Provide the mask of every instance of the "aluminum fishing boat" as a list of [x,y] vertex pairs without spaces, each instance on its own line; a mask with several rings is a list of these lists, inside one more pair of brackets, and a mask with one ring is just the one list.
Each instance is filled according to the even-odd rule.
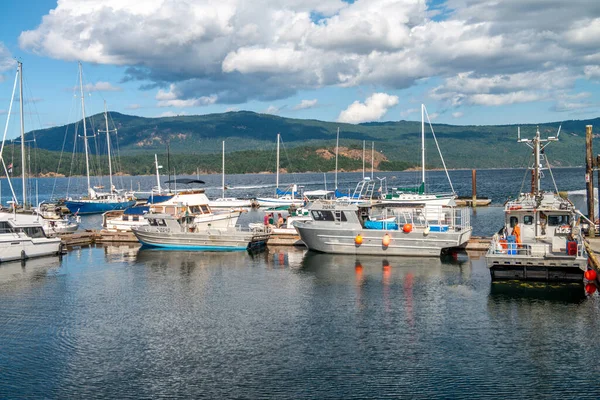
[[244,231],[236,227],[220,229],[213,228],[200,230],[195,226],[193,217],[184,217],[179,219],[169,214],[146,214],[149,225],[135,227],[131,230],[142,244],[148,246],[172,249],[213,251],[233,251],[250,250],[264,246],[269,237],[269,233]]
[[337,202],[333,203],[315,202],[309,208],[312,219],[294,224],[302,240],[309,249],[325,253],[346,254],[418,256],[440,256],[443,250],[465,246],[471,237],[470,214],[467,208],[444,207],[436,212],[440,219],[433,221],[428,215],[432,208],[423,204],[406,204],[393,207],[373,207],[365,205]]
[[[587,269],[588,256],[585,249],[581,226],[579,224],[579,214],[571,201],[560,196],[555,184],[555,192],[546,192],[541,189],[542,170],[551,168],[542,150],[551,142],[557,141],[561,130],[556,136],[541,140],[538,128],[533,139],[521,139],[519,131],[518,142],[527,144],[533,152],[531,193],[521,193],[515,200],[506,202],[504,209],[504,223],[499,232],[494,235],[486,256],[486,262],[493,280],[569,281],[582,282],[584,273]],[[541,167],[545,161],[547,167]]]

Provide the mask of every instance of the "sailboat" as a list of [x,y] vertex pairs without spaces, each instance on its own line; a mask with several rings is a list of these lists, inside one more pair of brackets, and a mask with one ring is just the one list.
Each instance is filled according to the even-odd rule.
[[111,148],[110,145],[110,130],[108,124],[108,115],[105,101],[105,111],[104,113],[106,128],[109,173],[110,189],[109,193],[96,192],[90,183],[89,157],[88,150],[88,139],[86,127],[85,105],[83,87],[82,66],[79,62],[80,90],[81,94],[83,134],[85,153],[87,185],[88,197],[77,200],[70,199],[64,202],[66,206],[72,213],[85,214],[95,214],[102,213],[113,210],[122,210],[135,204],[135,200],[122,195],[115,188],[113,184],[112,177]]
[[211,208],[247,208],[252,207],[252,201],[249,199],[240,199],[229,197],[225,197],[225,191],[227,188],[225,184],[225,140],[222,143],[222,197],[210,201],[209,204]]
[[280,135],[278,132],[277,137],[277,146],[276,169],[276,197],[264,197],[256,199],[259,204],[259,207],[269,207],[294,206],[302,206],[304,203],[303,199],[296,197],[298,193],[297,184],[290,185],[287,189],[283,191],[279,189],[279,175],[280,153]]
[[[425,117],[427,113],[424,103],[421,107],[421,181],[419,186],[410,188],[402,187],[392,188],[391,193],[382,193],[382,204],[399,204],[422,203],[426,205],[439,206],[455,206],[456,195],[445,164],[441,151],[439,152],[452,192],[453,193],[426,193],[425,183],[426,175],[425,152]],[[437,140],[434,133],[434,137],[437,145]]]
[[[22,151],[24,147],[23,89],[22,70],[22,63],[18,61],[18,68],[12,93],[10,107],[7,116],[7,121],[0,149],[0,160],[6,174],[13,198],[12,203],[13,212],[0,211],[0,262],[59,254],[61,247],[61,239],[47,237],[37,215],[16,212],[18,203],[5,162],[2,156],[15,92],[18,77],[20,84],[20,110]],[[26,194],[26,183],[25,170],[23,161],[22,175],[23,181],[23,199],[25,204]],[[24,157],[22,153],[22,162]]]

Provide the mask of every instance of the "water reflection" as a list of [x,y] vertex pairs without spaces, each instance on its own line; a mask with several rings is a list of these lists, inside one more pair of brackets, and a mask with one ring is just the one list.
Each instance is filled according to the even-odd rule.
[[547,302],[558,303],[580,303],[586,299],[586,292],[583,283],[573,283],[563,284],[555,283],[551,284],[534,282],[510,281],[493,281],[490,287],[490,300],[496,303],[504,302],[509,303],[516,301],[534,301],[538,300]]
[[4,288],[10,287],[3,284],[14,282],[28,283],[37,282],[42,282],[49,276],[51,276],[57,273],[61,264],[61,259],[57,256],[50,257],[45,257],[23,260],[0,263],[0,284]]

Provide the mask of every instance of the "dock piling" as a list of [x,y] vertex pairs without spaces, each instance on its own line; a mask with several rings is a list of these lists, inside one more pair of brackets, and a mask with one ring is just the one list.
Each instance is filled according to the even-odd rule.
[[587,196],[588,218],[594,223],[590,227],[588,237],[595,237],[594,192],[593,175],[593,156],[592,137],[593,139],[592,130],[592,125],[586,125],[586,182]]
[[476,208],[477,204],[477,200],[476,177],[476,170],[474,169],[472,169],[472,207],[475,208]]

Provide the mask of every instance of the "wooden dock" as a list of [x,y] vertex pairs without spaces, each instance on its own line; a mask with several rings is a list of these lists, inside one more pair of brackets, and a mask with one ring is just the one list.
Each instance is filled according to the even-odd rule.
[[59,235],[64,245],[68,247],[91,245],[97,243],[138,243],[138,240],[132,232],[111,232],[104,230],[87,230],[80,232],[63,234]]
[[[462,207],[466,206],[471,207],[473,206],[473,202],[472,198],[460,198],[460,197],[455,200],[457,206],[462,206]],[[477,198],[475,203],[476,207],[488,206],[490,205],[492,200],[487,198]]]

